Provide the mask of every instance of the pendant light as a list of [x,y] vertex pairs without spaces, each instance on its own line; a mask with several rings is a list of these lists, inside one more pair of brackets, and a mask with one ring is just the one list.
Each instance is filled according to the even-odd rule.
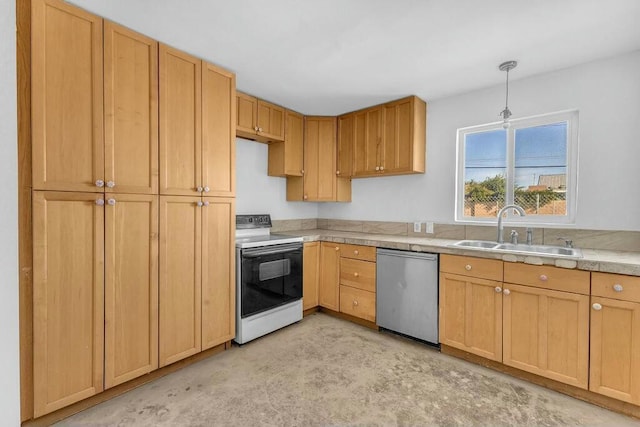
[[500,114],[503,119],[503,128],[506,129],[510,127],[509,119],[512,114],[508,107],[509,87],[509,71],[517,66],[517,62],[512,60],[503,63],[499,65],[499,70],[506,71],[506,95],[505,108]]

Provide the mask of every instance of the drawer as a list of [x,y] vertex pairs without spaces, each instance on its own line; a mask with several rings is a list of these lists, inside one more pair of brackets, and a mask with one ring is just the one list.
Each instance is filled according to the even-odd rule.
[[450,273],[498,281],[503,281],[503,263],[501,260],[487,259],[463,256],[442,254],[440,258],[440,271]]
[[341,244],[341,257],[357,259],[376,262],[376,247],[372,246],[368,246],[345,244]]
[[586,271],[565,269],[549,266],[540,266],[518,263],[504,263],[504,282],[532,286],[547,289],[563,291],[587,295],[590,293],[590,273]]
[[591,291],[592,295],[627,301],[634,302],[640,302],[640,277],[615,274],[594,272],[591,277]]
[[375,322],[376,301],[376,297],[375,293],[342,285],[340,288],[340,312],[347,314],[373,322]]
[[341,258],[340,263],[340,284],[372,292],[375,292],[376,286],[376,263],[372,262],[346,258]]

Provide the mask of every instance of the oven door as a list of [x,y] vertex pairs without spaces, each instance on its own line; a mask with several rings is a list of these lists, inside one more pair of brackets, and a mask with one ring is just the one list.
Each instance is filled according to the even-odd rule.
[[240,254],[241,270],[241,281],[240,285],[241,295],[241,317],[244,318],[302,298],[302,243],[293,243],[255,248],[243,249]]

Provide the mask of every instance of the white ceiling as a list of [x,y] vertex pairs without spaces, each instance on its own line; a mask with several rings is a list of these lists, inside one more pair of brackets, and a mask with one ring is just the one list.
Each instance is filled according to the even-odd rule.
[[509,75],[514,80],[640,49],[640,0],[273,0],[70,0],[82,7],[236,72],[239,89],[307,114],[337,114],[414,93],[427,101],[502,83],[506,76],[496,68],[502,61],[514,59],[520,63]]

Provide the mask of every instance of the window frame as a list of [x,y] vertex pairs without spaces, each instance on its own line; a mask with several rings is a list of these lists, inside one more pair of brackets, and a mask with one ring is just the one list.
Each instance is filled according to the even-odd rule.
[[[579,116],[579,110],[567,110],[510,120],[510,126],[506,130],[506,186],[505,203],[510,204],[514,203],[515,141],[515,131],[520,129],[546,125],[562,122],[567,122],[567,128],[566,203],[567,215],[528,215],[524,217],[514,214],[513,210],[508,210],[505,219],[505,223],[546,226],[575,224],[578,193],[577,183],[578,175]],[[464,216],[465,172],[465,139],[467,135],[471,134],[503,129],[503,121],[466,127],[457,129],[456,146],[455,222],[471,224],[492,224],[497,223],[497,217],[476,217]]]

